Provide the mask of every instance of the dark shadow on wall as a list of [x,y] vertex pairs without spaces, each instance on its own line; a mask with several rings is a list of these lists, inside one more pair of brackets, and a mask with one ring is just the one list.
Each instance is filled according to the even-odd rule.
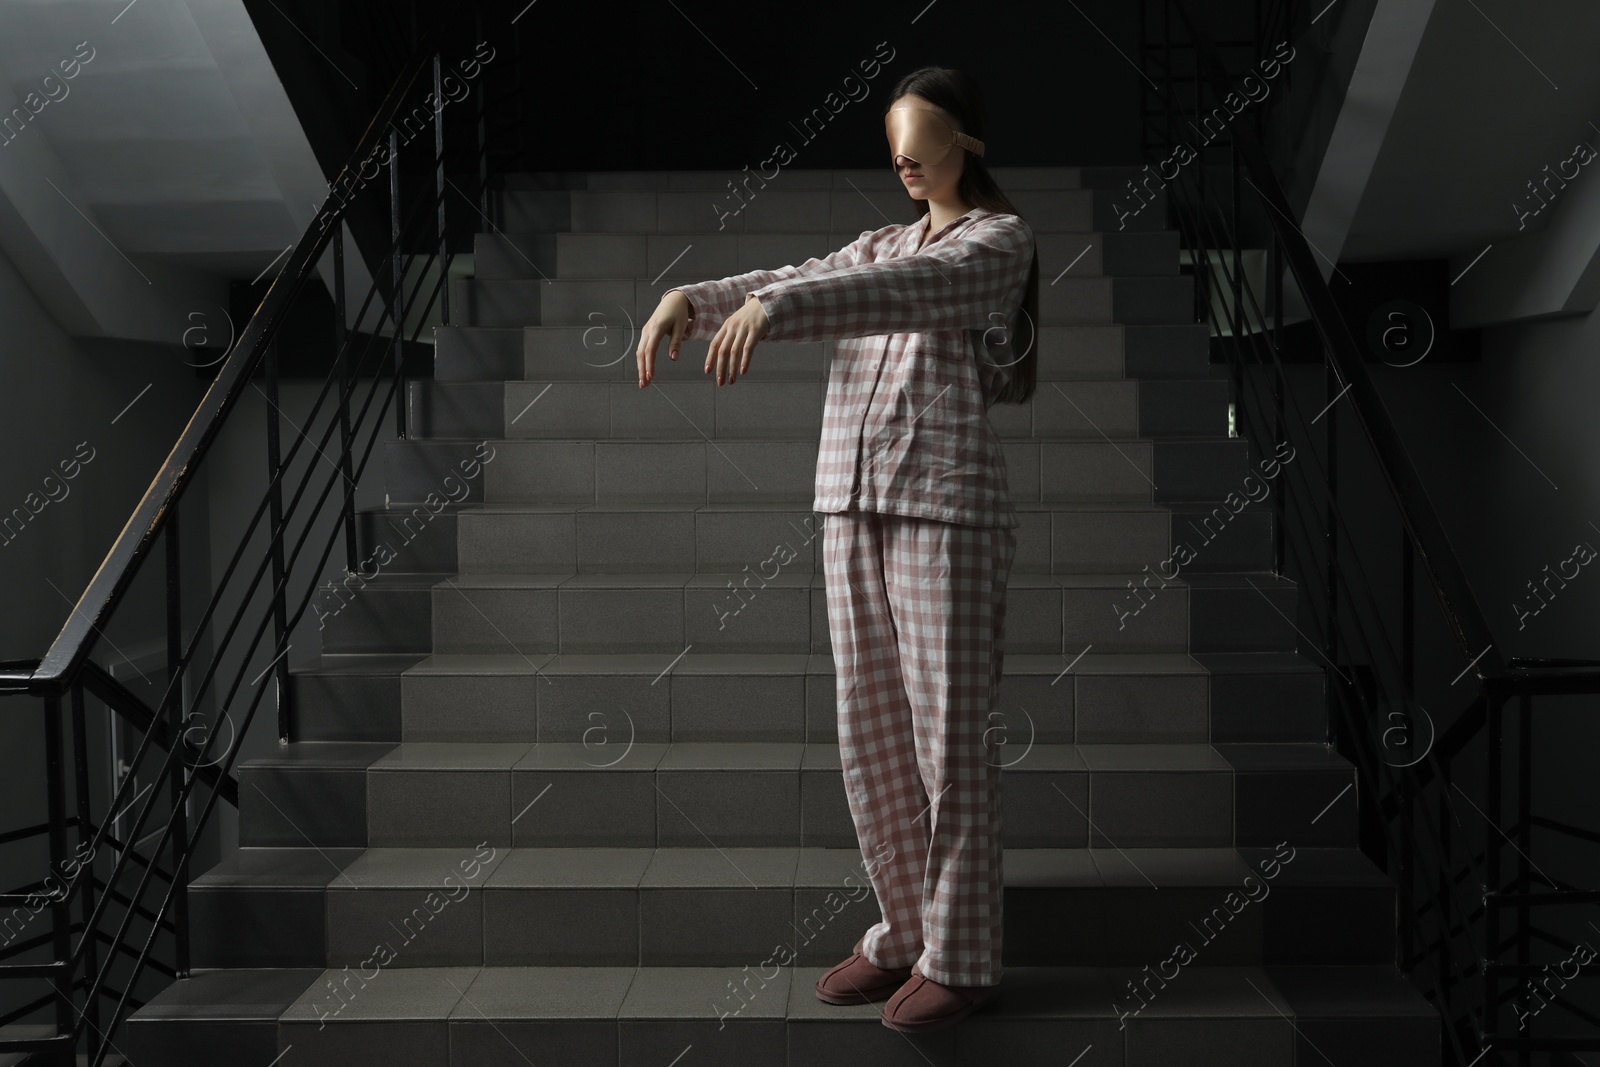
[[[990,162],[1002,166],[1127,164],[1139,158],[1139,5],[1115,0],[1046,5],[1007,0],[976,7],[947,2],[868,5],[838,2],[757,7],[728,0],[568,5],[491,0],[477,5],[454,5],[446,55],[471,55],[475,41],[474,11],[482,11],[483,34],[503,69],[512,64],[523,103],[519,134],[528,151],[523,167],[537,170],[680,169],[757,169],[784,143],[798,165],[811,169],[887,166],[881,115],[895,80],[926,63],[958,67],[978,79],[989,109]],[[320,0],[247,0],[248,7],[326,171],[342,162],[362,129],[414,17],[403,5],[351,0],[332,6]]]
[[[1458,331],[1448,331],[1449,264],[1430,262],[1343,265],[1331,285],[1377,388],[1463,570],[1501,657],[1600,659],[1600,579],[1594,573],[1600,541],[1600,428],[1592,414],[1600,376],[1594,353],[1600,341],[1600,313]],[[1600,798],[1591,758],[1600,746],[1600,697],[1575,695],[1538,697],[1532,705],[1531,809],[1536,817],[1594,830]],[[1340,511],[1362,538],[1361,562],[1391,639],[1399,641],[1404,613],[1399,520],[1354,419],[1339,405]],[[1473,694],[1465,657],[1440,624],[1440,604],[1418,559],[1413,602],[1417,629],[1415,701],[1442,728],[1460,714]],[[1546,877],[1583,890],[1600,885],[1600,844],[1556,832],[1548,824],[1534,827],[1529,855],[1537,889]],[[1534,966],[1560,963],[1574,944],[1600,945],[1592,903],[1535,909]],[[1305,412],[1316,412],[1329,401],[1314,344],[1307,344],[1305,364],[1291,369]],[[1600,988],[1592,980],[1547,991],[1564,1006],[1600,1013]],[[1458,781],[1470,790],[1488,765],[1484,736],[1480,734],[1457,762]],[[1583,1033],[1586,1025],[1575,1016],[1554,1008],[1537,1014],[1536,1033]],[[1515,766],[1521,717],[1513,701],[1505,715],[1505,760]],[[1487,815],[1458,798],[1452,815],[1482,833]],[[1493,832],[1516,837],[1514,797],[1506,797]],[[1392,310],[1422,308],[1439,328],[1429,351],[1424,320],[1413,313],[1394,321]],[[1384,350],[1377,336],[1386,329],[1401,329],[1410,348]],[[1534,1008],[1541,1002],[1524,988],[1516,1002]],[[1507,875],[1514,873],[1518,855],[1506,843]],[[1517,1029],[1510,1005],[1501,1019],[1506,1033]]]

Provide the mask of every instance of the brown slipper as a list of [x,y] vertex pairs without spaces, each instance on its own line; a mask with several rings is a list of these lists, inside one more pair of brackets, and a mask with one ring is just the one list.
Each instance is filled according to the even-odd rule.
[[911,975],[911,967],[884,969],[872,964],[862,954],[862,941],[858,940],[849,958],[831,969],[819,978],[816,984],[816,995],[820,1000],[837,1005],[868,1003],[891,997]]
[[886,1004],[882,1012],[883,1025],[904,1032],[920,1032],[940,1029],[954,1024],[998,995],[998,986],[947,986],[913,971],[911,976]]

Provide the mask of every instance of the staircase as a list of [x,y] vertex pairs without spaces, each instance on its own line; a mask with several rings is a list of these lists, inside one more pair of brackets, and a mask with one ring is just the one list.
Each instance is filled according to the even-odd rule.
[[[993,407],[1022,524],[1010,583],[1002,702],[1006,967],[1000,1000],[949,1030],[906,1036],[879,1024],[880,1005],[835,1007],[816,1000],[811,986],[878,917],[842,791],[817,518],[809,511],[829,344],[762,344],[737,385],[719,388],[700,372],[706,342],[688,342],[677,364],[658,354],[656,383],[637,388],[633,332],[671,285],[823,256],[861,233],[915,215],[888,171],[784,172],[717,230],[715,205],[736,207],[719,174],[593,174],[571,191],[526,176],[506,183],[499,232],[478,237],[475,278],[456,294],[469,324],[439,330],[434,380],[410,384],[410,439],[390,442],[384,464],[387,507],[361,515],[362,558],[377,562],[322,605],[322,657],[294,671],[294,743],[241,767],[240,851],[190,884],[194,970],[130,1018],[126,1052],[137,1065],[588,1065],[1039,1064],[1043,1065],[1438,1065],[1438,1016],[1394,967],[1395,892],[1357,847],[1354,768],[1325,745],[1324,671],[1297,648],[1295,584],[1271,573],[1272,500],[1258,499],[1274,447],[1228,435],[1228,382],[1209,371],[1207,336],[1158,201],[1117,229],[1121,168],[996,170],[998,180],[1037,234],[1042,275],[1039,386],[1029,405]],[[1185,541],[1193,555],[1175,580],[1157,569]]]

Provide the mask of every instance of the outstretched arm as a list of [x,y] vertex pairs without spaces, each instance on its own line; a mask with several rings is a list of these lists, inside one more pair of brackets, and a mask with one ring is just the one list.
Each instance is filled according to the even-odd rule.
[[997,324],[996,314],[1005,311],[1009,294],[1026,282],[1035,242],[1031,229],[1017,215],[1001,214],[982,220],[950,239],[943,240],[918,253],[772,281],[753,291],[768,319],[765,341],[807,341],[924,330],[989,328]]
[[798,266],[790,265],[774,270],[757,270],[735,276],[674,287],[688,299],[691,308],[686,339],[710,339],[725,319],[743,305],[749,293],[777,282],[805,277],[813,277],[860,263],[867,244],[874,231],[864,231],[851,243],[825,257],[808,259]]

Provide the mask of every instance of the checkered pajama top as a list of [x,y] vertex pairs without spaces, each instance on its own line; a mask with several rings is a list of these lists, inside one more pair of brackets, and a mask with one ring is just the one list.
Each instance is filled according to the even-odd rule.
[[[1016,324],[1032,260],[1034,234],[1019,216],[975,208],[939,229],[918,251],[929,218],[862,233],[854,242],[822,259],[678,287],[692,304],[687,338],[706,339],[754,293],[770,321],[765,341],[834,341],[823,415],[813,510],[821,514],[856,509],[923,517],[968,525],[1016,527],[1002,446],[986,412],[1010,377]],[[760,366],[759,346],[752,358],[752,369]]]

